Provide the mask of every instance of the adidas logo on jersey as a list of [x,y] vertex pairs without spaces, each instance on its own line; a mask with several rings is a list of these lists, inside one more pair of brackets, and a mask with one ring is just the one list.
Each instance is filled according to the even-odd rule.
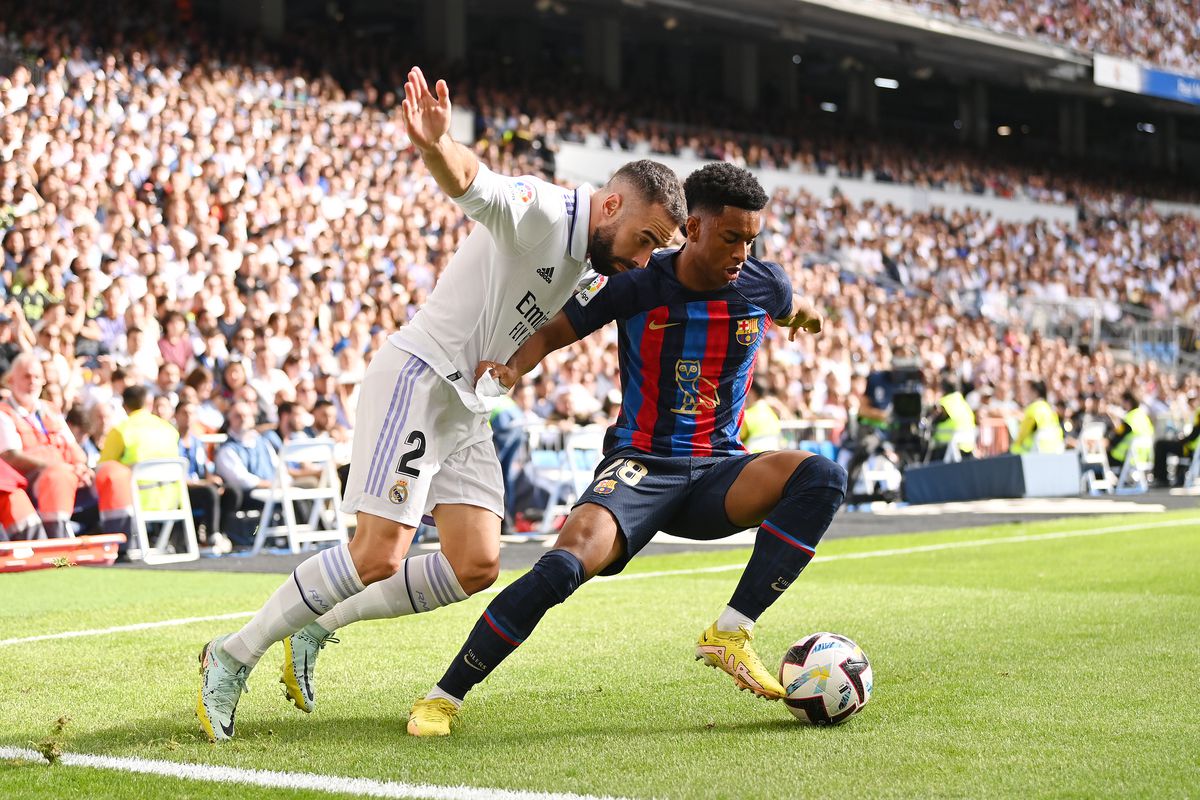
[[552,267],[545,267],[537,270],[537,274],[548,284],[552,283],[554,268]]

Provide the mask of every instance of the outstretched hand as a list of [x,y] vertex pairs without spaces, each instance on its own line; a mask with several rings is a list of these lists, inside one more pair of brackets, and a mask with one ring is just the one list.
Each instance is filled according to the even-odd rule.
[[414,66],[410,71],[404,86],[405,98],[401,104],[405,123],[410,141],[421,151],[432,149],[439,139],[448,134],[450,126],[451,106],[448,86],[445,80],[438,80],[436,84],[436,97],[432,92],[420,68]]
[[793,300],[792,316],[776,321],[782,326],[789,328],[789,341],[793,341],[801,330],[814,334],[820,333],[823,328],[823,315],[816,308],[811,300],[794,295]]

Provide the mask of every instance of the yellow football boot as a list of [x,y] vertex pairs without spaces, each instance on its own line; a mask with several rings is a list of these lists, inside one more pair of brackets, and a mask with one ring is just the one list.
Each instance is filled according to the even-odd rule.
[[786,693],[784,688],[763,663],[750,644],[752,637],[751,631],[741,627],[732,632],[718,630],[715,623],[702,633],[697,642],[695,657],[711,667],[720,669],[730,675],[741,689],[750,691],[760,697],[772,700],[782,699]]
[[415,702],[410,712],[407,728],[409,734],[415,736],[446,736],[450,734],[451,722],[458,713],[459,707],[450,701],[443,698],[422,698]]
[[233,738],[236,710],[241,694],[248,691],[247,680],[250,671],[249,667],[233,662],[233,667],[218,657],[217,648],[229,635],[214,639],[205,645],[200,655],[200,673],[202,681],[197,700],[196,713],[204,732],[210,741],[215,743]]

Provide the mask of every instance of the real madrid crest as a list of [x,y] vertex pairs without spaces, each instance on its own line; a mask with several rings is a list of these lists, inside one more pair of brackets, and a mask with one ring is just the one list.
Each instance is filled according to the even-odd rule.
[[406,480],[398,480],[391,488],[389,492],[389,499],[396,504],[402,504],[406,502],[409,496],[409,492]]

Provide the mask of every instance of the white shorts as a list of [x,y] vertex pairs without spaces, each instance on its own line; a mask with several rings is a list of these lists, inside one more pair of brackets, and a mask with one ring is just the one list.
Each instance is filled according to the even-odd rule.
[[482,507],[503,518],[504,510],[503,479],[486,417],[466,409],[453,387],[435,373],[430,366],[416,356],[387,343],[369,363],[360,388],[349,473],[342,509],[349,513],[363,511],[414,527],[438,504],[464,504]]

